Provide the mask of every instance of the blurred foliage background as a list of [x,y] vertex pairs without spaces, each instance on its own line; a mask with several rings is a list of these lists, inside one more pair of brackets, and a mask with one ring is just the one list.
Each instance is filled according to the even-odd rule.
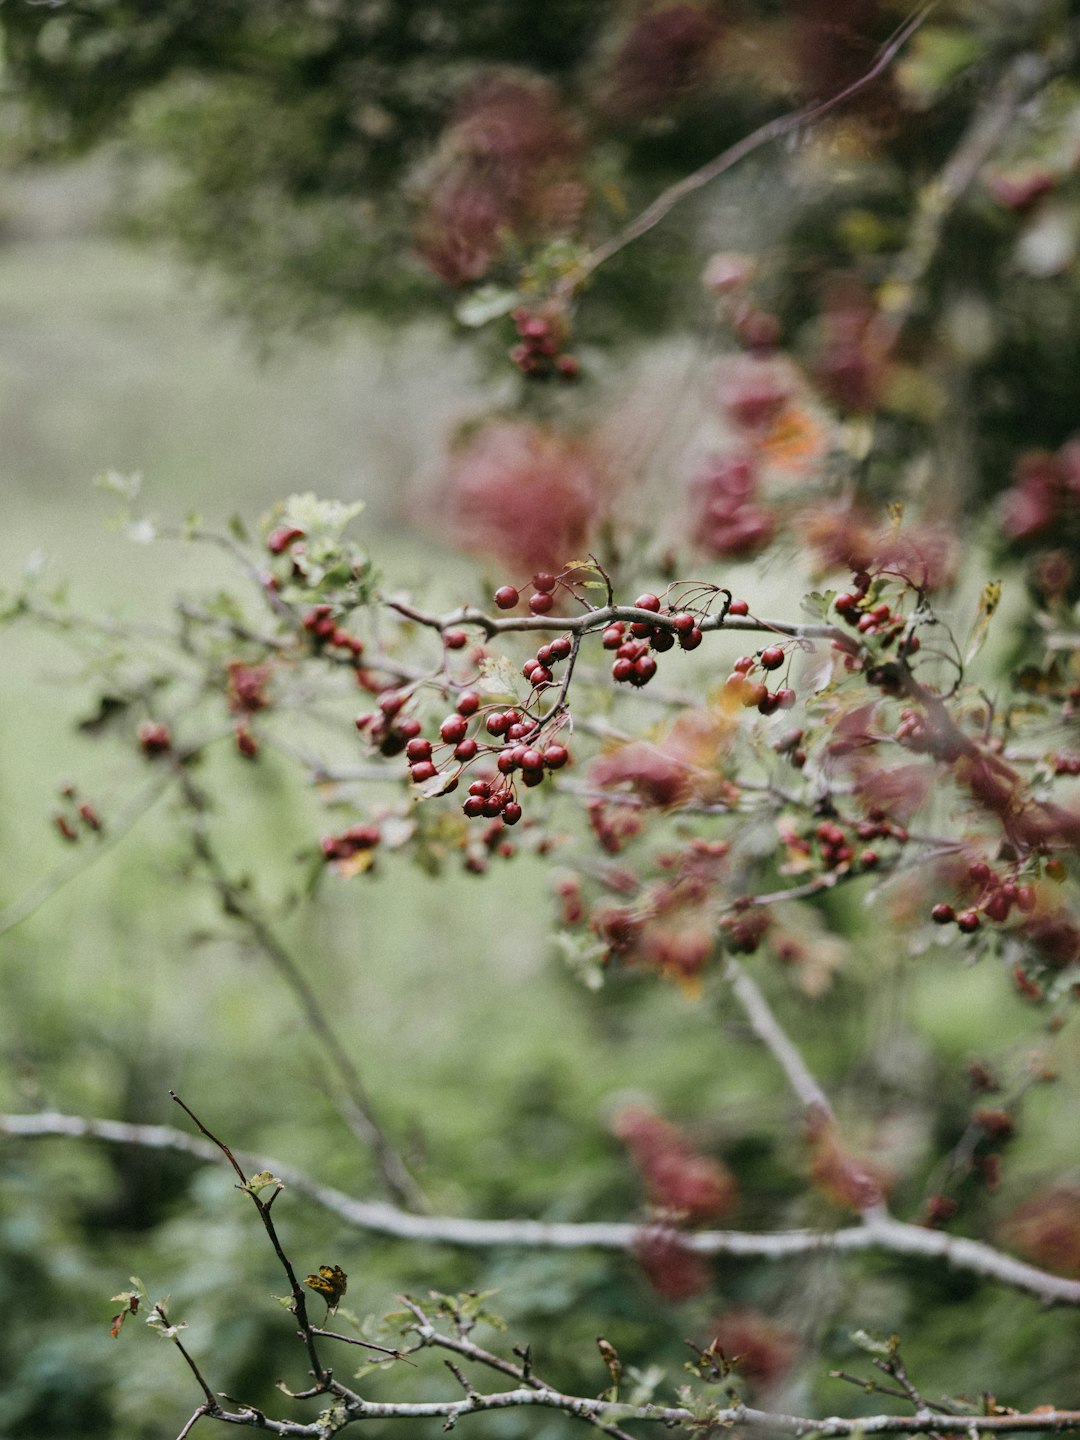
[[[836,21],[825,4],[458,3],[227,0],[215,5],[8,0],[0,10],[4,66],[0,335],[4,575],[37,565],[87,613],[162,620],[178,595],[235,583],[226,560],[175,541],[133,547],[90,482],[100,470],[142,471],[155,510],[252,521],[292,490],[366,500],[366,539],[392,583],[446,604],[479,595],[480,570],[448,547],[437,475],[448,440],[462,423],[494,409],[630,432],[621,455],[637,486],[625,508],[648,524],[711,409],[712,365],[732,346],[697,278],[715,249],[755,255],[754,315],[769,317],[854,432],[872,416],[875,442],[855,486],[867,504],[903,495],[972,540],[950,603],[959,624],[993,566],[1007,576],[1005,613],[1018,622],[982,658],[989,684],[1004,684],[1027,593],[1063,622],[1078,589],[1076,508],[1056,480],[1017,478],[1024,455],[1060,452],[1079,427],[1076,18],[1063,3],[941,4],[890,73],[832,122],[754,158],[601,270],[572,318],[580,387],[529,386],[506,364],[507,318],[470,333],[452,307],[481,284],[525,297],[672,182],[780,111],[830,93],[864,70],[905,11],[862,0]],[[222,752],[199,777],[216,802],[212,822],[237,870],[250,875],[352,1047],[365,1080],[439,1213],[583,1219],[642,1215],[641,1189],[608,1125],[618,1104],[646,1100],[726,1161],[766,1208],[734,1217],[747,1228],[842,1222],[804,1183],[792,1102],[713,981],[697,999],[650,978],[622,978],[593,994],[552,953],[548,867],[527,855],[484,876],[425,874],[399,856],[302,902],[303,857],[329,825],[326,803],[270,754],[254,769]],[[278,981],[188,866],[184,815],[166,797],[122,841],[1,938],[0,1105],[177,1124],[173,1087],[232,1145],[268,1154],[357,1195],[375,1193],[374,1171],[330,1104],[323,1059]],[[57,1140],[4,1141],[0,1223],[0,1430],[7,1435],[168,1437],[196,1402],[176,1355],[140,1334],[109,1339],[110,1298],[133,1272],[172,1301],[217,1389],[265,1404],[278,1377],[303,1384],[272,1258],[226,1172],[167,1155]],[[581,1394],[605,1387],[594,1336],[606,1333],[628,1362],[681,1380],[685,1335],[706,1344],[724,1313],[753,1308],[791,1336],[796,1358],[770,1395],[790,1411],[836,1413],[881,1403],[827,1378],[829,1367],[857,1367],[851,1329],[897,1331],[924,1392],[993,1390],[1007,1404],[1080,1404],[1074,1359],[1080,1319],[986,1282],[885,1256],[717,1266],[711,1291],[681,1304],[657,1298],[629,1256],[457,1253],[362,1236],[286,1191],[275,1210],[298,1267],[342,1263],[357,1314],[382,1313],[402,1290],[494,1289],[512,1340],[532,1344],[540,1371]],[[1047,1177],[1076,1176],[1075,1114],[1080,1058],[1070,1027],[1048,1038],[1003,971],[884,927],[859,893],[820,906],[847,951],[833,986],[810,1002],[780,966],[759,973],[845,1116],[898,1167],[897,1213],[915,1216],[935,1164],[966,1128],[965,1063],[985,1055],[1014,1077],[1044,1050],[1058,1078],[1028,1094],[1000,1189],[970,1195],[959,1227],[993,1238],[1017,1204]],[[99,704],[98,676],[62,634],[16,625],[4,631],[2,903],[14,906],[68,857],[49,819],[66,782],[110,811],[135,794],[128,754],[77,729]],[[493,72],[526,104],[531,129],[504,166],[467,128]],[[809,565],[793,550],[717,571],[764,609],[794,610]],[[934,188],[989,110],[1003,126],[977,181],[943,205],[941,227],[918,230]],[[857,317],[890,280],[905,333],[888,366],[879,365]],[[470,1419],[479,1433],[563,1435],[566,1421],[513,1413]],[[1010,525],[994,498],[1013,490],[1042,505]],[[413,1399],[446,1393],[434,1364],[404,1385]]]

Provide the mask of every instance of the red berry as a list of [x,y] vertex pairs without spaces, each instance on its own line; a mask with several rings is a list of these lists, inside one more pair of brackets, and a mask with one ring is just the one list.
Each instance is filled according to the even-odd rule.
[[431,759],[432,745],[428,739],[421,737],[416,737],[409,740],[406,746],[406,758],[413,763]]
[[490,793],[491,787],[491,781],[480,779],[470,783],[469,790],[469,795],[475,797],[485,797]]
[[406,697],[398,691],[387,691],[381,695],[378,702],[379,708],[384,716],[391,717],[397,714],[405,702]]
[[476,795],[470,795],[464,802],[462,808],[465,815],[469,818],[478,818],[484,813],[484,799]]
[[466,718],[459,714],[452,714],[444,719],[440,726],[440,736],[445,743],[455,745],[465,737],[468,723]]
[[633,603],[636,608],[647,610],[651,612],[659,612],[661,608],[661,602],[657,595],[647,592],[637,597]]
[[516,723],[510,725],[505,732],[504,739],[507,742],[516,742],[524,739],[532,727],[528,724],[524,723]]
[[747,656],[743,656],[737,658],[733,663],[732,669],[734,673],[738,673],[747,674],[754,666],[754,661],[753,657]]
[[1011,907],[1011,902],[1009,896],[1000,890],[990,896],[983,907],[983,911],[987,918],[994,922],[1001,923],[1007,920]]
[[543,753],[544,763],[549,769],[558,769],[565,765],[569,759],[569,753],[564,745],[557,743],[552,743],[547,746]]
[[971,933],[980,928],[980,918],[977,912],[973,910],[967,910],[960,913],[956,918],[956,922],[959,929],[964,933]]
[[680,633],[679,638],[680,647],[685,651],[689,651],[695,649],[702,643],[703,637],[703,633],[696,625],[685,633]]
[[572,642],[570,636],[563,635],[555,638],[550,644],[549,648],[553,659],[557,661],[568,658],[572,650]]
[[284,552],[297,540],[303,538],[304,531],[293,527],[279,527],[270,532],[267,538],[266,544],[269,552],[276,555]]
[[448,630],[443,633],[443,641],[446,648],[453,650],[458,650],[464,648],[468,642],[468,636],[464,631],[458,630]]
[[462,716],[468,717],[476,713],[480,705],[480,697],[475,691],[465,691],[459,696],[456,707],[457,713]]
[[466,738],[456,745],[453,756],[460,762],[467,763],[476,757],[479,747],[477,741],[471,738]]
[[502,814],[503,822],[507,825],[514,825],[520,820],[522,813],[521,805],[511,800],[506,803],[502,810]]
[[492,735],[496,736],[504,734],[509,727],[510,721],[507,720],[505,712],[495,712],[487,717],[486,724],[487,731]]
[[649,655],[643,655],[634,662],[634,670],[636,679],[635,683],[643,685],[649,681],[657,672],[657,662]]
[[655,630],[652,634],[650,643],[653,650],[660,653],[666,652],[674,646],[676,638],[672,632],[664,630]]
[[791,687],[782,687],[775,692],[780,709],[789,709],[793,707],[797,698],[796,693]]
[[529,596],[529,609],[534,614],[540,615],[548,613],[553,607],[554,599],[550,593],[538,591]]
[[764,648],[759,656],[761,665],[767,670],[777,669],[784,663],[785,653],[779,645]]
[[518,603],[520,598],[518,590],[509,584],[496,590],[493,597],[496,605],[502,609],[513,609]]
[[521,756],[521,764],[524,771],[541,770],[544,765],[544,758],[540,751],[534,748],[527,748]]
[[497,767],[500,773],[504,775],[511,774],[518,764],[518,760],[516,748],[502,751],[498,756],[496,762]]
[[547,572],[541,572],[536,574],[532,578],[532,582],[536,591],[544,593],[548,593],[554,590],[558,581],[555,576]]
[[695,627],[696,623],[695,617],[686,611],[673,616],[673,628],[677,635],[683,635],[687,634]]
[[236,748],[246,760],[253,760],[259,752],[259,743],[245,724],[237,724],[236,729]]
[[522,780],[525,786],[531,788],[543,782],[544,777],[544,773],[541,768],[540,770],[523,770],[522,776]]
[[612,674],[614,679],[618,682],[623,682],[629,680],[634,673],[634,662],[624,657],[620,657],[613,662],[612,669]]
[[740,599],[733,599],[728,606],[727,614],[735,616],[745,616],[749,614],[749,607],[747,601]]
[[623,641],[624,629],[622,622],[615,622],[604,629],[602,633],[602,644],[605,649],[613,650],[618,648]]
[[757,708],[762,715],[772,715],[779,707],[778,697],[774,694],[766,693],[758,702]]
[[411,766],[411,776],[413,783],[420,784],[433,779],[438,773],[435,765],[430,761],[421,761]]
[[541,665],[537,665],[529,676],[530,682],[535,688],[550,683],[553,679],[553,674],[550,670]]
[[422,727],[420,721],[414,718],[408,718],[397,723],[396,733],[403,743],[419,736]]

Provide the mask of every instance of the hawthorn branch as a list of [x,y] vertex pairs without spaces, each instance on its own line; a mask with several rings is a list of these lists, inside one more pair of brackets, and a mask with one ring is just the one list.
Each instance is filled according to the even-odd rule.
[[682,1406],[633,1405],[587,1397],[574,1396],[546,1387],[537,1389],[522,1387],[509,1391],[484,1394],[476,1391],[461,1400],[421,1402],[373,1402],[356,1397],[343,1401],[344,1416],[330,1432],[320,1421],[309,1424],[273,1420],[248,1407],[237,1413],[218,1410],[213,1418],[223,1422],[254,1427],[276,1435],[323,1440],[352,1423],[366,1420],[443,1419],[448,1429],[464,1415],[501,1410],[536,1407],[556,1410],[610,1429],[615,1422],[649,1422],[671,1428],[685,1423],[712,1428],[744,1427],[769,1433],[799,1436],[843,1437],[870,1434],[919,1435],[929,1430],[959,1435],[1062,1432],[1080,1429],[1080,1411],[1061,1410],[986,1416],[974,1415],[956,1416],[925,1412],[913,1416],[881,1415],[851,1418],[840,1417],[812,1418],[759,1410],[739,1403],[726,1408],[708,1407],[703,1415]]
[[[820,1252],[846,1253],[880,1251],[944,1263],[1037,1296],[1045,1304],[1080,1305],[1080,1281],[1055,1275],[1011,1256],[986,1243],[901,1221],[886,1214],[868,1213],[861,1224],[829,1232],[807,1229],[769,1232],[701,1231],[680,1235],[680,1244],[699,1254],[780,1260]],[[593,1249],[612,1252],[632,1252],[640,1237],[642,1225],[628,1222],[549,1222],[525,1219],[497,1220],[417,1214],[383,1202],[358,1200],[271,1158],[235,1151],[236,1160],[249,1172],[268,1169],[291,1189],[360,1230],[410,1241],[441,1243],[468,1249],[506,1247],[566,1251]],[[33,1114],[0,1114],[0,1136],[29,1139],[63,1136],[186,1154],[202,1162],[219,1164],[220,1152],[210,1143],[167,1125],[139,1125],[47,1111]]]
[[[467,1338],[446,1336],[437,1330],[420,1307],[406,1296],[401,1300],[417,1320],[416,1331],[421,1345],[447,1349],[505,1375],[535,1390],[551,1389],[532,1370],[530,1361],[517,1365],[483,1349]],[[630,1436],[618,1427],[586,1416],[581,1416],[617,1440],[631,1440]]]
[[[465,626],[480,628],[488,639],[501,634],[557,631],[582,636],[605,628],[616,621],[628,623],[639,622],[676,634],[674,616],[642,609],[633,605],[610,604],[591,608],[583,615],[557,616],[553,614],[493,616],[478,607],[466,605],[440,615],[424,611],[402,600],[387,598],[382,603],[405,619],[438,631]],[[829,623],[800,623],[762,617],[709,614],[696,619],[701,632],[724,630],[772,633],[798,639],[826,639],[842,645],[848,652],[859,647],[849,632]]]
[[[316,1390],[323,1393],[331,1382],[331,1372],[322,1365],[318,1356],[313,1329],[307,1313],[305,1294],[290,1260],[283,1249],[270,1211],[277,1188],[273,1192],[269,1201],[264,1201],[249,1184],[243,1168],[230,1147],[210,1131],[174,1090],[169,1095],[190,1118],[210,1144],[222,1153],[241,1182],[238,1188],[247,1193],[255,1206],[278,1260],[286,1274],[293,1298],[293,1309],[316,1380]],[[210,1404],[217,1406],[212,1394],[190,1358],[177,1339],[173,1337],[200,1382]]]

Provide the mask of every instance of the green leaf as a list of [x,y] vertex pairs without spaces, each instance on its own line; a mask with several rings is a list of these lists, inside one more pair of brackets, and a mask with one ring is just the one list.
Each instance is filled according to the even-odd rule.
[[509,313],[521,302],[522,298],[517,290],[492,284],[486,284],[467,295],[455,306],[455,317],[461,324],[470,328],[478,328]]

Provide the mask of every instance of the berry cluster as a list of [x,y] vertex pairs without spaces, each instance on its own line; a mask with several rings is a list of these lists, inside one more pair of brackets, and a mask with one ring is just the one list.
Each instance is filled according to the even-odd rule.
[[888,648],[903,636],[897,653],[905,658],[916,653],[920,647],[919,637],[912,633],[904,634],[907,623],[905,617],[893,611],[886,601],[872,603],[868,593],[872,584],[870,574],[864,571],[855,575],[852,590],[840,593],[834,600],[834,608],[844,621],[863,635],[876,637],[880,648]]
[[328,645],[348,653],[356,660],[364,653],[364,641],[351,635],[339,626],[333,616],[333,606],[322,603],[314,606],[305,613],[302,621],[304,629],[310,633],[318,647]]
[[757,708],[762,715],[770,715],[781,709],[790,709],[796,702],[795,690],[783,685],[770,693],[764,679],[754,677],[757,670],[769,672],[779,669],[785,663],[786,653],[781,645],[766,646],[754,656],[744,656],[737,658],[722,688],[725,695],[745,708]]
[[776,754],[787,756],[792,768],[801,769],[805,766],[807,759],[807,753],[803,745],[805,734],[802,728],[796,727],[787,731],[774,742],[771,747]]
[[525,306],[519,306],[511,314],[520,340],[509,350],[509,358],[521,373],[531,378],[550,378],[553,374],[571,382],[578,377],[580,366],[576,357],[563,351],[563,346],[568,336],[568,328],[564,314],[531,310]]
[[[611,672],[615,681],[639,687],[648,683],[657,672],[657,663],[652,652],[660,653],[672,649],[677,642],[683,650],[693,650],[701,644],[703,636],[696,617],[688,611],[670,612],[671,628],[653,625],[646,621],[631,622],[628,626],[621,621],[614,622],[602,631],[603,648],[616,652]],[[635,608],[659,614],[662,608],[661,600],[654,594],[646,592],[633,601]]]
[[356,727],[385,756],[390,757],[400,754],[414,738],[419,737],[422,726],[415,717],[401,715],[409,696],[401,691],[387,690],[379,698],[377,712],[358,716],[355,721]]
[[1014,907],[1024,914],[1031,914],[1036,907],[1036,895],[1033,885],[1017,882],[1015,876],[1002,876],[993,871],[985,862],[977,861],[968,868],[967,879],[976,894],[975,904],[957,912],[953,905],[943,902],[933,905],[930,917],[939,925],[955,923],[962,933],[971,933],[979,929],[982,917],[995,923],[1005,923]]
[[78,800],[75,785],[67,784],[61,787],[60,793],[70,814],[62,810],[54,812],[52,819],[58,833],[68,842],[77,842],[80,837],[79,824],[92,832],[100,832],[103,828],[103,824],[95,808],[88,802]]
[[338,835],[325,836],[321,842],[322,853],[326,861],[345,860],[350,858],[358,852],[371,850],[380,843],[382,837],[378,826],[370,823],[357,823]]
[[[468,818],[501,818],[504,824],[515,825],[522,815],[516,792],[517,779],[528,789],[541,784],[546,773],[562,768],[570,759],[568,748],[554,739],[541,744],[541,723],[526,711],[494,705],[483,707],[477,691],[466,689],[459,693],[455,709],[440,722],[437,742],[423,735],[419,720],[399,715],[408,697],[400,692],[386,692],[379,701],[379,713],[359,716],[355,724],[386,756],[405,752],[412,783],[423,786],[443,775],[442,794],[456,790],[462,769],[479,758],[495,755],[498,774],[473,780],[462,809]],[[573,644],[565,635],[540,648],[536,657],[525,663],[537,691],[552,681],[548,665],[568,656]]]
[[[532,576],[532,591],[528,599],[528,606],[531,612],[536,615],[548,614],[554,607],[556,590],[565,583],[562,576],[557,576],[549,572],[538,572]],[[508,584],[500,587],[494,592],[493,599],[498,608],[506,610],[514,609],[521,601],[521,591],[515,586]]]

